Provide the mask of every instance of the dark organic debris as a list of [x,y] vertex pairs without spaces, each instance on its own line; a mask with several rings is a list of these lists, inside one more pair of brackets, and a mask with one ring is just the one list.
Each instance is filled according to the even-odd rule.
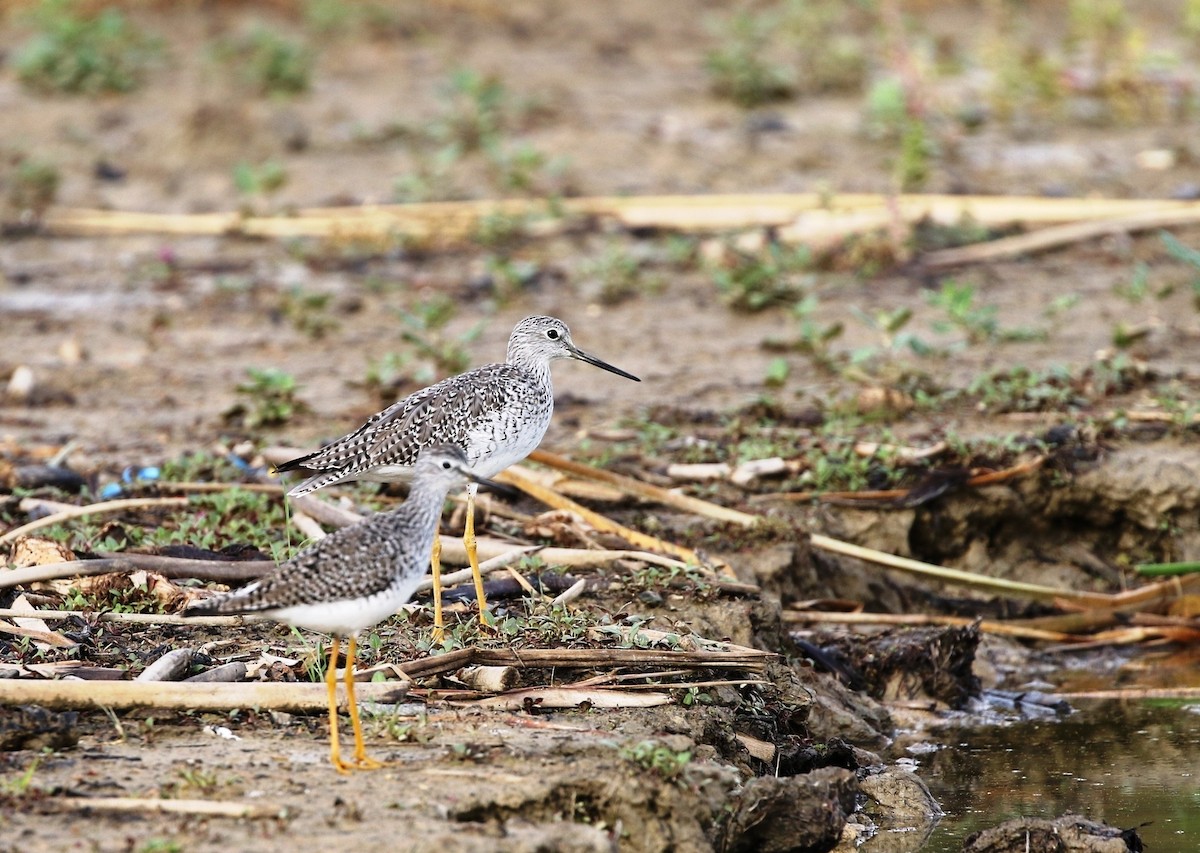
[[0,751],[59,749],[75,746],[79,736],[76,728],[78,713],[74,711],[54,712],[37,705],[25,705],[10,709],[0,717]]
[[1017,818],[974,834],[964,840],[963,853],[1043,853],[1142,853],[1144,846],[1135,829],[1120,829],[1096,822],[1075,814],[1067,814],[1054,819]]
[[824,768],[808,774],[781,778],[770,776],[758,777],[747,783],[736,801],[717,848],[724,853],[784,853],[788,851],[831,850],[840,837],[848,815],[853,812],[858,788],[854,773],[840,768]]
[[[489,581],[484,584],[485,593],[488,600],[506,600],[526,596],[526,590],[513,577],[502,577],[495,580]],[[579,578],[551,573],[538,576],[531,575],[526,577],[527,582],[536,590],[554,595],[568,589],[576,583]],[[444,591],[442,598],[444,603],[463,601],[474,602],[476,595],[473,584],[468,583]]]
[[887,700],[933,699],[956,709],[964,707],[967,701],[980,695],[980,681],[971,671],[981,632],[975,626],[949,628],[890,630],[873,637],[836,635],[823,635],[817,641],[825,653],[835,655],[845,666],[853,668],[866,684],[868,693],[876,699]]

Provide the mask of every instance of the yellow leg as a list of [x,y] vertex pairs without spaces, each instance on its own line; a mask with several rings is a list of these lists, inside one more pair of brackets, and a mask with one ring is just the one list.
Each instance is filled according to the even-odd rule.
[[463,539],[464,545],[472,573],[478,603],[480,623],[484,625],[491,625],[492,621],[487,609],[486,599],[479,567],[477,552],[477,543],[475,533],[474,524],[476,485],[472,483],[468,485],[467,496],[465,528]]
[[336,665],[338,658],[339,640],[335,636],[331,642],[330,651],[326,675],[326,683],[328,694],[330,733],[330,754],[331,762],[336,770],[340,773],[346,774],[353,766],[345,763],[340,758],[338,718],[337,709],[337,692]]
[[347,661],[344,675],[344,679],[348,700],[348,707],[351,720],[355,743],[355,768],[365,770],[377,769],[384,766],[381,762],[367,757],[366,752],[355,693],[354,671],[357,647],[356,638],[351,637],[348,644]]
[[434,612],[434,626],[432,640],[435,645],[441,645],[445,634],[442,605],[442,592],[440,554],[441,554],[440,534],[435,532],[431,556],[432,588]]

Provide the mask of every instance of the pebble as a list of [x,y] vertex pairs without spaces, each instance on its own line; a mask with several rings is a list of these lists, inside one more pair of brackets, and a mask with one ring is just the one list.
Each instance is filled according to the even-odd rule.
[[16,400],[25,400],[29,398],[36,384],[36,380],[32,370],[28,366],[20,365],[13,370],[7,388],[7,395]]

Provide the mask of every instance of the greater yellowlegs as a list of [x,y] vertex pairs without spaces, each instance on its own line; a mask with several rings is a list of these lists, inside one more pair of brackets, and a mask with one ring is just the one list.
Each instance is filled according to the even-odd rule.
[[[410,497],[399,508],[376,514],[359,523],[342,528],[279,566],[275,573],[235,591],[192,604],[183,615],[228,614],[260,614],[292,625],[333,634],[326,678],[329,706],[331,761],[339,772],[383,766],[366,755],[354,690],[354,666],[357,634],[391,615],[411,597],[425,573],[444,503],[449,491],[478,478],[457,446],[440,444],[422,449],[413,467]],[[354,763],[340,760],[335,675],[341,638],[349,638],[344,679],[355,742]]]
[[[639,378],[576,348],[566,323],[549,316],[531,316],[518,323],[509,339],[506,362],[489,364],[449,378],[418,391],[369,418],[359,429],[311,454],[280,464],[279,472],[302,469],[315,473],[287,494],[299,496],[331,484],[352,480],[391,482],[406,480],[420,449],[435,443],[452,443],[462,447],[472,470],[487,478],[524,459],[540,443],[550,423],[554,404],[550,364],[555,359],[577,359],[636,382]],[[473,574],[481,622],[485,619],[486,603],[476,555],[474,525],[476,485],[468,485],[464,542]],[[444,628],[441,609],[440,548],[435,538],[432,556],[436,641],[440,642]]]

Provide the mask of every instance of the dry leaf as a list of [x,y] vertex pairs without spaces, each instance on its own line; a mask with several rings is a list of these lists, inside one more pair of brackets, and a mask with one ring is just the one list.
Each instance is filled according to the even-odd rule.
[[85,595],[107,600],[117,593],[126,604],[141,598],[155,601],[165,612],[173,612],[195,597],[191,591],[181,588],[161,574],[144,570],[137,570],[129,573],[119,572],[52,581],[47,584],[55,591],[64,595],[75,589]]
[[875,386],[862,389],[856,400],[857,409],[860,414],[903,414],[911,411],[915,404],[911,395],[897,389]]
[[560,547],[596,547],[595,538],[597,531],[577,514],[567,510],[551,510],[535,516],[523,525],[523,533],[528,537],[541,540],[548,540]]
[[575,708],[583,703],[595,708],[618,708],[651,707],[669,704],[672,699],[667,693],[597,689],[547,688],[522,689],[469,703],[473,705],[510,710],[520,710],[531,704],[544,708]]
[[1200,615],[1200,595],[1190,594],[1181,597],[1172,602],[1168,609],[1169,615],[1174,616],[1188,618]]
[[46,539],[34,537],[23,537],[14,544],[10,561],[13,568],[20,568],[72,561],[76,560],[76,556],[71,550],[61,543]]

